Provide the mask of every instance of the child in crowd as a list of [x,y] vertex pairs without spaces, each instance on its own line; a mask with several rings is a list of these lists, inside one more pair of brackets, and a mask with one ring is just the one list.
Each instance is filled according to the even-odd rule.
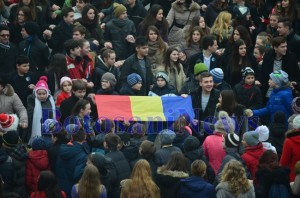
[[120,91],[120,95],[138,96],[142,94],[141,92],[142,84],[142,79],[140,75],[136,73],[133,73],[127,76],[127,82],[124,84],[123,85]]
[[[56,118],[55,103],[53,98],[50,94],[49,88],[48,87],[47,80],[48,80],[46,76],[42,76],[39,80],[34,89],[34,93],[28,97],[27,102],[27,109],[29,121],[29,129],[32,129],[31,130],[31,135],[28,134],[28,138],[30,137],[28,144],[31,145],[33,138],[37,136],[41,136],[41,124],[45,120],[50,118],[54,119]],[[29,131],[30,134],[30,130]]]
[[277,153],[276,149],[269,141],[268,143],[269,137],[269,128],[267,126],[263,125],[258,127],[254,130],[259,134],[259,141],[262,142],[263,146],[264,149],[267,150],[271,150],[275,153]]
[[223,80],[224,76],[223,70],[220,68],[215,68],[210,71],[210,72],[212,75],[214,83],[214,88],[218,89],[220,91],[231,89],[231,87],[227,82]]
[[174,87],[167,82],[169,82],[169,78],[167,73],[163,71],[159,72],[158,72],[155,77],[156,79],[156,83],[151,90],[150,92],[149,90],[148,96],[174,96],[176,95],[176,91]]
[[254,70],[249,67],[246,67],[246,68],[242,70],[242,75],[243,79],[241,82],[234,86],[234,90],[236,98],[238,103],[250,109],[257,109],[262,107],[263,103],[262,99],[262,95],[259,87],[255,85],[255,75]]
[[104,95],[118,95],[118,94],[115,90],[116,84],[117,86],[117,81],[114,74],[110,73],[111,72],[107,72],[103,74],[101,78],[101,86],[98,91],[97,89],[97,94]]
[[256,59],[256,61],[258,64],[258,69],[260,70],[262,65],[263,57],[266,51],[266,50],[265,46],[261,45],[260,45],[256,47],[255,46],[253,54]]
[[72,93],[71,94],[72,86],[72,81],[69,77],[65,76],[61,78],[60,82],[60,86],[61,90],[60,94],[58,94],[56,101],[56,106],[59,107],[60,107],[61,102],[66,99],[70,97]]
[[269,22],[270,22],[267,26],[266,32],[271,35],[274,36],[278,33],[277,30],[279,17],[281,16],[277,15],[279,14],[273,13],[271,14],[270,14],[269,18]]

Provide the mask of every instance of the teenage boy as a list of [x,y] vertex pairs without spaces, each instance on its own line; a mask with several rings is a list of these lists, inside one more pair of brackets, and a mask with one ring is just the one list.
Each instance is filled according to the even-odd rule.
[[194,65],[201,62],[202,63],[204,63],[207,67],[208,71],[210,71],[212,69],[217,67],[217,65],[219,57],[216,53],[217,49],[218,49],[217,40],[215,36],[211,35],[205,35],[202,40],[202,43],[203,51],[192,56],[191,56],[189,65],[188,74],[190,77],[193,73]]
[[72,110],[76,103],[79,99],[85,99],[89,101],[91,105],[91,115],[94,119],[98,119],[96,105],[92,102],[91,98],[87,97],[86,96],[86,82],[82,80],[78,79],[79,80],[73,80],[72,83],[73,83],[72,88],[72,96],[64,100],[61,104],[60,108],[61,116],[60,121],[62,124],[66,124],[64,123],[67,117],[71,116]]
[[155,77],[156,79],[156,83],[148,94],[148,96],[176,96],[177,93],[176,92],[175,87],[174,87],[168,83],[169,81],[169,77],[167,73],[163,71],[159,72],[158,72]]
[[120,94],[122,95],[137,96],[141,96],[142,94],[141,90],[142,88],[142,80],[141,76],[135,73],[133,73],[127,76],[127,80],[126,84],[124,84],[120,90]]
[[140,37],[136,39],[135,43],[135,47],[136,53],[127,58],[124,63],[121,69],[121,75],[120,79],[122,84],[126,84],[127,76],[132,73],[136,73],[141,76],[142,80],[142,91],[141,89],[142,94],[140,95],[146,96],[148,93],[153,84],[154,78],[153,80],[153,75],[151,69],[151,65],[150,61],[147,56],[148,54],[148,44],[147,39],[143,37]]
[[16,60],[16,65],[17,71],[12,74],[11,73],[10,83],[14,89],[16,94],[17,94],[25,107],[27,107],[27,96],[31,94],[34,88],[37,81],[37,79],[35,75],[31,72],[29,72],[29,67],[30,69],[29,63],[29,59],[27,56],[23,55],[19,55]]

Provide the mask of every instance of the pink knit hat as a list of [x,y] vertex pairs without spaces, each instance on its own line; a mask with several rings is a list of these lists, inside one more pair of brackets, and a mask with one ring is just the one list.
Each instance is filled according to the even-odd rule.
[[48,83],[47,85],[48,78],[45,76],[41,76],[35,87],[34,91],[37,92],[35,91],[41,90],[41,89],[46,91],[49,92]]
[[60,85],[61,87],[63,83],[66,82],[66,81],[71,83],[72,85],[72,81],[71,78],[70,78],[66,76],[65,76],[61,78],[60,81]]

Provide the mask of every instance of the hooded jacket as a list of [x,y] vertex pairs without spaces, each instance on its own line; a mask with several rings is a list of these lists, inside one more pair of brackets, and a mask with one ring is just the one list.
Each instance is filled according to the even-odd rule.
[[73,185],[78,182],[82,175],[87,161],[87,157],[89,153],[88,149],[82,144],[79,143],[75,141],[74,142],[66,144],[62,144],[59,151],[59,155],[56,164],[56,174],[60,188],[65,192],[66,192],[68,198],[72,197],[71,196],[71,190]]
[[14,172],[12,164],[12,158],[6,153],[4,149],[1,148],[0,151],[0,173],[4,182],[4,191],[7,192],[12,192],[13,184],[13,178]]
[[251,174],[252,178],[256,177],[255,176],[255,173],[257,165],[258,165],[259,159],[261,157],[265,150],[263,147],[262,143],[257,144],[259,145],[254,146],[250,146],[246,147],[245,152],[242,156],[242,158],[245,162]]

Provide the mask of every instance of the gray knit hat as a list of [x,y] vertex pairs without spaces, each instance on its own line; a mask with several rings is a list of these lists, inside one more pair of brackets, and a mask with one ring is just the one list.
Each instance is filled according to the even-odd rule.
[[163,145],[167,145],[172,144],[176,136],[175,132],[171,130],[167,129],[165,129],[160,132],[160,136],[161,144]]
[[107,72],[103,74],[101,78],[101,81],[105,80],[109,82],[112,87],[115,87],[117,83],[117,81],[114,74],[110,73],[111,72]]
[[255,73],[253,69],[249,67],[247,67],[241,70],[241,71],[243,79],[248,75],[255,75]]
[[163,71],[161,71],[157,73],[155,77],[157,81],[157,78],[162,78],[168,83],[169,82],[169,78],[167,73]]
[[288,74],[282,70],[278,70],[273,72],[270,74],[270,77],[274,83],[275,83],[277,87],[281,87],[288,84],[289,80],[288,78]]
[[136,84],[143,81],[142,80],[142,79],[140,75],[136,73],[133,73],[127,76],[127,82],[130,86],[134,86]]
[[243,139],[247,144],[249,146],[257,146],[255,145],[259,144],[260,140],[259,142],[259,133],[255,131],[249,131],[245,133],[244,132]]

